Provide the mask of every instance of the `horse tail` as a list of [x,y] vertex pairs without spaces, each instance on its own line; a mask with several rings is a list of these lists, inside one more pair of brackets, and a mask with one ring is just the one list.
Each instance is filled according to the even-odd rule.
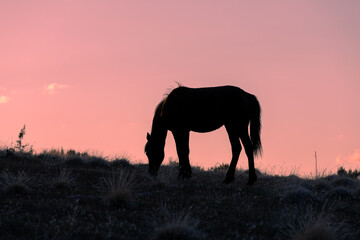
[[262,145],[260,137],[261,129],[261,108],[259,103],[256,97],[252,95],[251,104],[250,127],[250,138],[252,143],[253,151],[254,155],[260,154],[261,156],[262,152]]

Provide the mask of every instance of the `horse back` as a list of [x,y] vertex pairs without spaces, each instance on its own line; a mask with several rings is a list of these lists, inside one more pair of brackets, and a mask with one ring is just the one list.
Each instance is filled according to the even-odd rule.
[[248,121],[249,115],[249,108],[252,95],[237,87],[231,86],[222,86],[218,87],[198,88],[179,87],[173,90],[168,96],[162,107],[162,114],[169,126],[183,126],[188,128],[197,130],[210,131],[220,127],[228,121],[237,121],[244,120]]

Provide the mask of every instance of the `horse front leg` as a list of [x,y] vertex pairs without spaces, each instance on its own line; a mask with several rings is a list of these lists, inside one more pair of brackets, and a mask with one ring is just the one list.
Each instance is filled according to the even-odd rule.
[[179,172],[179,177],[182,178],[190,178],[192,173],[191,168],[189,161],[189,131],[173,131],[173,135],[175,140],[177,152],[179,160],[179,165],[180,169]]

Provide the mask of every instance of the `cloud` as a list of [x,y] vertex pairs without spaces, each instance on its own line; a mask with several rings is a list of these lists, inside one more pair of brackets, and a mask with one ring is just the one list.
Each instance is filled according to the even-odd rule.
[[55,92],[56,91],[60,89],[67,88],[68,86],[69,85],[55,83],[51,83],[44,87],[45,91],[49,94],[54,94]]
[[339,164],[348,163],[355,163],[359,164],[360,162],[360,149],[355,149],[353,153],[350,155],[346,157],[343,157],[340,155],[336,158],[336,162]]
[[5,96],[0,96],[0,104],[5,103],[7,103],[9,101],[9,97]]

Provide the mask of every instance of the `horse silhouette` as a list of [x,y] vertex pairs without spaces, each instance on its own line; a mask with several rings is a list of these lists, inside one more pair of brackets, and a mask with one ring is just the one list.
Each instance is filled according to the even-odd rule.
[[[147,142],[145,146],[145,152],[149,161],[149,173],[156,176],[159,168],[164,158],[164,153],[165,141],[168,130],[172,132],[175,140],[177,152],[179,160],[179,177],[186,178],[190,178],[192,173],[189,161],[189,135],[190,131],[202,133],[213,131],[223,126],[225,126],[231,144],[232,156],[231,162],[225,178],[224,183],[229,183],[233,181],[237,163],[242,148],[240,142],[240,138],[248,158],[249,172],[248,184],[253,184],[257,179],[254,163],[254,156],[262,152],[262,148],[260,136],[261,126],[261,110],[260,105],[256,97],[235,86],[225,86],[202,88],[191,88],[180,86],[169,93],[166,98],[161,101],[156,108],[152,124],[151,134],[147,133]],[[250,125],[250,136],[249,133],[249,123]]]

